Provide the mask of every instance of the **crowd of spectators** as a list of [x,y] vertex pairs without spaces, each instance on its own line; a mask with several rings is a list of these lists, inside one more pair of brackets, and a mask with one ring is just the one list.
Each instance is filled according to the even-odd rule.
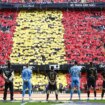
[[2,2],[16,3],[62,3],[67,2],[70,3],[68,2],[75,3],[80,3],[93,2],[105,2],[104,0],[0,0]]
[[68,11],[69,12],[65,11],[67,12],[63,12],[63,18],[62,23],[64,24],[65,32],[64,36],[65,42],[64,41],[65,45],[66,58],[68,62],[74,60],[79,61],[77,62],[84,64],[82,63],[87,63],[93,61],[98,64],[102,62],[105,62],[104,55],[105,57],[105,45],[104,47],[105,41],[105,34],[104,36],[105,30],[104,25],[105,21],[105,17],[104,13],[105,13],[104,11],[90,11],[92,12],[86,11]]
[[64,34],[64,30],[62,22],[62,12],[60,11],[24,11],[20,11],[20,12],[17,19],[17,24],[13,39],[14,43],[13,45],[13,49],[11,55],[11,61],[12,63],[23,64],[30,62],[40,65],[52,63],[57,63],[62,64],[66,63],[66,60],[64,59],[65,55],[64,42],[63,36]]
[[6,11],[4,10],[0,10],[0,64],[4,64],[6,60],[10,59],[10,55],[12,51],[13,39],[12,41],[14,31],[15,31],[16,22],[17,12],[14,12],[10,10]]

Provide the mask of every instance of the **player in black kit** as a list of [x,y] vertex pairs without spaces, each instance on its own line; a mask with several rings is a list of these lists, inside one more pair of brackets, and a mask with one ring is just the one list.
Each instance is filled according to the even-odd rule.
[[12,69],[11,70],[11,65],[10,61],[7,61],[7,66],[4,70],[3,68],[3,76],[5,80],[4,96],[3,99],[5,101],[7,97],[7,91],[9,87],[10,90],[10,100],[13,101],[13,83],[14,73]]
[[57,77],[57,73],[54,71],[54,67],[52,66],[51,65],[51,69],[47,74],[48,80],[49,84],[48,82],[47,93],[46,99],[48,102],[49,94],[51,91],[55,91],[56,100],[58,100],[57,86],[56,81]]
[[103,81],[102,90],[101,99],[103,99],[105,91],[105,69],[102,73]]
[[87,100],[89,100],[90,94],[90,88],[92,87],[94,91],[94,99],[96,99],[96,86],[97,74],[97,70],[94,66],[92,62],[90,62],[90,64],[87,70],[87,93],[88,97]]

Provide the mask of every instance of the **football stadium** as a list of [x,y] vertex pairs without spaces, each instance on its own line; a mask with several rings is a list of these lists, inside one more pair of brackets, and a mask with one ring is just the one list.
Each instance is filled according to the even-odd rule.
[[105,103],[105,0],[0,0],[0,105],[9,105],[13,104],[18,105],[88,105],[104,105]]

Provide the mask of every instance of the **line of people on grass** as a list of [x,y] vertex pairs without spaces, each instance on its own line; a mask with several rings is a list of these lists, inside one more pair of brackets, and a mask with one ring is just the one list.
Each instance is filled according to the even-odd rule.
[[[72,100],[73,95],[75,86],[77,89],[78,96],[80,101],[81,99],[80,94],[81,96],[80,86],[81,70],[86,67],[78,65],[78,63],[79,62],[75,61],[73,66],[71,68],[70,66],[69,72],[71,76],[71,85],[70,96],[70,100]],[[11,68],[11,64],[10,61],[7,61],[7,67],[4,71],[3,69],[3,76],[5,80],[5,84],[3,100],[6,101],[7,97],[7,91],[9,87],[10,90],[10,100],[13,101],[14,99],[13,84],[14,72]],[[95,68],[92,62],[90,62],[90,64],[87,70],[87,100],[89,100],[90,95],[90,91],[91,87],[93,87],[94,93],[94,99],[96,99],[96,85],[97,75],[97,71],[96,66]],[[32,79],[32,71],[28,66],[30,65],[26,64],[27,65],[23,68],[22,73],[23,84],[22,97],[22,101],[24,101],[24,98],[26,89],[28,89],[29,99],[30,100],[31,100],[32,90],[31,77]],[[46,94],[46,101],[48,101],[50,92],[53,91],[55,91],[56,100],[58,100],[57,83],[57,75],[56,71],[55,71],[53,66],[52,65],[50,69],[46,74],[46,75],[48,79],[48,84]],[[101,98],[103,99],[105,91],[105,71],[103,70],[102,74],[103,80],[102,91]]]

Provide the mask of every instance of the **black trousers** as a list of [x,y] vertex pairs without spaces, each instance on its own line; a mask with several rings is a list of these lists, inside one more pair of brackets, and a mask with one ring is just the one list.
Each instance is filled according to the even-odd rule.
[[6,100],[7,96],[7,91],[9,87],[10,93],[10,100],[13,100],[13,82],[5,82],[4,95],[3,99]]

